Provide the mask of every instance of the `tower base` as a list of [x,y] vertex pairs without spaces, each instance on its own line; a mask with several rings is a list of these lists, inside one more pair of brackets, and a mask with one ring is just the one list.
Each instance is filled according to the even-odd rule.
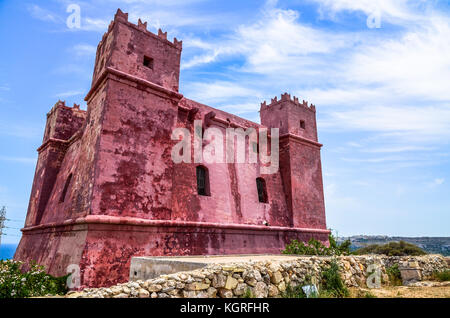
[[151,220],[122,217],[91,216],[56,224],[46,224],[23,229],[23,236],[17,249],[14,259],[27,262],[32,260],[45,267],[48,272],[55,276],[62,276],[74,270],[79,273],[80,283],[79,288],[94,287],[105,287],[128,281],[131,258],[135,256],[167,256],[200,255],[255,254],[279,254],[291,240],[308,241],[311,237],[327,245],[330,231],[325,229],[308,229],[235,224],[223,224],[166,220]]

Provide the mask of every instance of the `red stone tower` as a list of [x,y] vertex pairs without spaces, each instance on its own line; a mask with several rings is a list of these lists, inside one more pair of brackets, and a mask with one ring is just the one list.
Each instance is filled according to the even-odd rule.
[[317,228],[325,228],[325,212],[320,151],[322,146],[317,140],[316,110],[314,105],[309,105],[304,101],[300,102],[296,97],[292,97],[286,93],[281,96],[281,100],[274,98],[268,106],[265,101],[261,106],[260,112],[262,125],[272,128],[279,128],[280,136],[280,172],[282,177],[284,189],[287,189],[286,194],[287,207],[293,227],[300,228],[310,227]]
[[[69,265],[79,266],[81,286],[104,286],[128,280],[131,256],[278,253],[291,239],[306,240],[312,237],[326,243],[330,232],[326,229],[320,157],[320,145],[317,141],[315,108],[285,94],[281,99],[261,107],[261,125],[188,99],[178,92],[182,43],[176,39],[170,42],[161,30],[156,34],[150,33],[139,19],[138,25],[128,22],[128,15],[119,10],[98,46],[91,89],[86,96],[87,112],[80,110],[78,106],[71,108],[60,102],[49,112],[43,144],[38,150],[39,156],[23,236],[15,256],[18,260],[33,260],[45,266],[53,275],[65,275]],[[198,120],[225,133],[227,128],[280,128],[280,170],[270,175],[262,175],[260,163],[238,164],[174,163],[170,155],[175,142],[171,137],[174,128],[185,127],[194,135],[194,120]],[[208,191],[198,192],[198,169],[208,176]],[[265,187],[263,199],[260,193],[261,187]]]

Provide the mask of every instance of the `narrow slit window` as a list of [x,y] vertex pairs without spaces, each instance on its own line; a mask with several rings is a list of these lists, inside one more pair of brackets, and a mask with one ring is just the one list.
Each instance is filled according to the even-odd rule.
[[259,202],[263,203],[267,203],[268,201],[266,185],[265,180],[262,178],[257,178],[256,181]]
[[147,67],[148,68],[153,69],[153,58],[147,57],[149,56],[144,56],[144,58],[143,65]]
[[202,166],[197,166],[196,170],[197,178],[197,189],[198,195],[206,196],[210,196],[209,181],[209,174],[207,168]]
[[72,174],[70,174],[67,179],[62,192],[61,194],[60,201],[61,203],[65,201],[65,199],[68,189],[69,186],[72,178]]
[[300,123],[300,127],[301,129],[305,129],[306,128],[306,124],[304,120],[301,120]]
[[253,142],[253,152],[259,154],[259,146],[258,142]]

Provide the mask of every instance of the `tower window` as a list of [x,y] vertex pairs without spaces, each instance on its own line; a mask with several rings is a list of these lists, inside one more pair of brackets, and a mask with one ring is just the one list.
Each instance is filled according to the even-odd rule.
[[210,196],[209,181],[209,174],[207,168],[203,166],[197,166],[196,170],[197,180],[197,189],[198,195],[206,196]]
[[153,60],[154,62],[153,58],[147,57],[149,56],[144,56],[144,58],[143,65],[151,69],[153,69]]
[[306,128],[306,124],[304,120],[301,120],[300,123],[300,127],[301,129],[305,129]]
[[259,202],[263,203],[267,203],[268,201],[267,191],[266,186],[265,180],[262,178],[257,178],[256,181]]
[[254,142],[252,143],[253,147],[253,152],[259,154],[259,146],[258,142]]
[[64,202],[67,192],[69,186],[72,178],[72,174],[70,174],[67,179],[62,192],[61,194],[60,201],[61,203]]

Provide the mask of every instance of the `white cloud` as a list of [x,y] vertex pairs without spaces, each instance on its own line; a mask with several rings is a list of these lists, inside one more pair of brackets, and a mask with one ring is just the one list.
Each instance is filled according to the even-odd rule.
[[427,186],[430,188],[434,188],[439,186],[443,184],[444,184],[445,180],[444,178],[437,178],[432,181],[427,183]]
[[397,107],[393,106],[377,106],[356,108],[347,110],[333,111],[328,113],[329,117],[319,122],[322,128],[331,129],[338,127],[342,130],[351,130],[387,133],[392,133],[389,137],[396,137],[405,141],[411,142],[411,140],[421,141],[430,140],[435,142],[442,141],[442,136],[450,136],[450,107],[426,106]]
[[62,98],[70,97],[75,96],[81,95],[86,93],[85,91],[79,90],[71,90],[73,91],[68,91],[59,93],[55,95],[55,97]]
[[426,10],[427,6],[426,1],[420,0],[356,0],[308,0],[319,4],[319,11],[323,18],[330,17],[328,18],[336,19],[336,14],[337,14],[343,11],[351,12],[358,11],[362,12],[369,16],[373,14],[379,14],[382,20],[392,24],[404,24],[412,21],[416,22],[421,21],[423,16],[420,12]]
[[[366,28],[358,33],[315,28],[302,22],[298,11],[274,8],[274,2],[268,3],[260,14],[260,22],[240,25],[233,34],[210,41],[197,40],[191,45],[204,52],[191,57],[184,65],[187,69],[218,61],[234,56],[244,57],[242,68],[233,67],[231,71],[244,73],[253,80],[258,73],[264,77],[252,83],[249,79],[240,84],[247,89],[265,92],[287,86],[296,88],[294,94],[317,105],[320,116],[320,127],[331,130],[368,132],[392,138],[404,143],[450,140],[450,91],[447,86],[450,75],[450,26],[449,19],[431,10],[419,15],[417,7],[422,5],[416,1],[378,1],[377,4],[389,19],[405,22],[403,30],[387,33],[375,33]],[[372,1],[319,1],[322,9],[335,13],[345,10],[370,12]],[[237,103],[232,93],[229,97],[230,103]],[[399,144],[396,151],[411,145]]]
[[29,5],[27,8],[29,12],[33,17],[42,21],[58,23],[56,22],[62,22],[63,20],[57,15],[50,11],[46,9],[44,9],[37,5]]
[[97,48],[93,45],[87,44],[77,44],[70,50],[72,51],[78,56],[95,56]]
[[39,125],[34,127],[31,123],[26,123],[12,124],[4,121],[0,123],[0,135],[7,136],[11,136],[20,138],[33,139],[35,138],[42,139],[42,132],[43,128]]
[[366,149],[362,150],[363,152],[374,153],[396,153],[404,152],[425,151],[432,151],[436,149],[436,148],[429,147],[415,146],[392,146],[390,147],[378,148],[370,149]]
[[234,83],[222,81],[215,81],[217,82],[207,83],[208,82],[201,83],[197,82],[189,84],[186,88],[189,98],[202,102],[217,103],[236,98],[249,98],[249,96],[254,97],[261,97],[262,94],[258,91],[244,86],[238,83]]
[[[80,30],[89,31],[106,32],[109,24],[111,20],[103,19],[92,18],[88,17],[84,18],[82,17]],[[75,28],[74,29],[70,29],[75,31],[79,29]]]
[[6,161],[18,163],[29,164],[35,164],[37,159],[37,158],[18,157],[0,156],[0,160],[2,161]]
[[380,40],[375,43],[361,46],[352,57],[349,63],[344,63],[346,81],[380,86],[382,92],[394,94],[402,97],[406,96],[435,101],[450,101],[450,92],[448,82],[450,75],[450,41],[446,40],[450,38],[450,23],[448,18],[444,19],[438,16],[430,16],[428,22],[415,27],[408,31],[399,38],[392,38]]

